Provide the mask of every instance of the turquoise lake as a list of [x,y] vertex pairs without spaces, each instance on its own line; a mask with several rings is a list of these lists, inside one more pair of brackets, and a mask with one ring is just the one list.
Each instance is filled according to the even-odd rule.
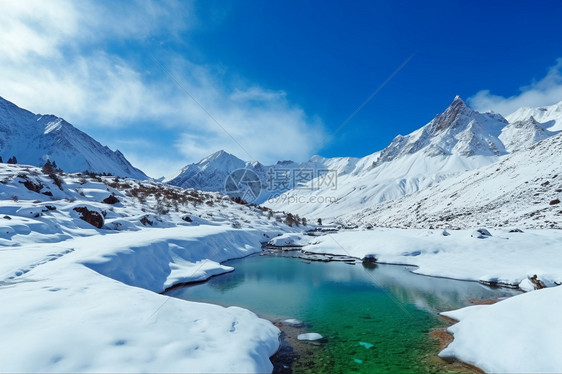
[[412,273],[412,267],[392,265],[333,262],[312,262],[285,256],[255,255],[224,263],[235,268],[234,272],[214,277],[206,282],[169,290],[167,295],[184,299],[247,308],[265,318],[276,320],[295,318],[305,322],[305,327],[286,333],[291,335],[315,331],[326,338],[322,343],[299,342],[289,335],[287,341],[294,346],[297,358],[291,365],[292,372],[377,373],[413,372],[419,373],[456,372],[436,357],[440,343],[428,333],[433,329],[446,326],[445,321],[438,316],[438,312],[470,305],[471,300],[484,300],[513,295],[516,291],[504,289],[493,289],[478,283],[423,276]]

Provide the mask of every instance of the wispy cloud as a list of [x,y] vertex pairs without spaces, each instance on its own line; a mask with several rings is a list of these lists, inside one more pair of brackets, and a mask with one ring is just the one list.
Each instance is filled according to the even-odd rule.
[[[152,35],[164,33],[172,35],[188,26],[172,15],[178,5],[172,2],[153,3],[146,1],[124,2],[77,2],[58,0],[48,2],[32,1],[0,1],[0,78],[2,82],[0,94],[22,106],[37,112],[58,114],[75,123],[90,126],[123,126],[143,116],[150,117],[162,116],[170,107],[158,96],[165,96],[157,82],[150,82],[138,62],[125,59],[115,53],[107,52],[109,43],[126,43],[132,40],[141,41]],[[182,14],[186,20],[190,9],[185,2]]]
[[[167,141],[176,149],[168,154],[151,154],[150,147],[131,148],[125,154],[132,159],[142,161],[150,154],[155,170],[168,175],[178,153],[184,157],[181,163],[195,161],[219,149],[225,149],[244,159],[252,158],[266,162],[290,158],[299,160],[308,157],[322,136],[322,121],[306,114],[300,107],[290,102],[285,92],[266,88],[239,78],[229,79],[229,70],[209,64],[197,64],[177,52],[175,48],[150,49],[162,40],[185,51],[188,47],[181,36],[198,24],[192,2],[133,1],[129,2],[55,0],[46,2],[40,0],[18,1],[0,1],[0,95],[34,112],[56,114],[85,130],[101,127],[131,130],[131,137],[138,137],[135,130],[140,126],[173,128],[175,135]],[[154,54],[172,73],[246,150],[246,154],[186,95],[150,59],[148,53]]]
[[562,101],[562,58],[558,58],[554,66],[549,68],[547,74],[541,79],[526,86],[520,88],[520,93],[509,97],[505,97],[493,94],[488,90],[482,90],[469,99],[469,103],[478,111],[492,110],[506,116],[521,107],[536,107],[550,105]]

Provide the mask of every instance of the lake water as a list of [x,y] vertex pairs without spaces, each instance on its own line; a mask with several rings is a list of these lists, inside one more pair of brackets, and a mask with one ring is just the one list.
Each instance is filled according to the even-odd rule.
[[[206,282],[169,290],[166,295],[189,300],[244,307],[266,318],[277,320],[295,318],[305,322],[306,326],[299,329],[285,329],[288,343],[295,347],[298,358],[292,365],[293,372],[361,372],[365,373],[392,372],[409,372],[426,373],[454,371],[435,358],[439,348],[439,342],[428,334],[431,329],[445,326],[445,322],[438,316],[438,312],[470,305],[470,300],[483,300],[513,295],[515,291],[503,289],[492,289],[479,283],[429,277],[413,274],[410,268],[398,265],[348,264],[341,262],[313,262],[283,256],[256,255],[241,259],[225,263],[236,268],[234,272],[212,278]],[[317,332],[327,338],[321,343],[298,342],[295,338],[298,333]]]

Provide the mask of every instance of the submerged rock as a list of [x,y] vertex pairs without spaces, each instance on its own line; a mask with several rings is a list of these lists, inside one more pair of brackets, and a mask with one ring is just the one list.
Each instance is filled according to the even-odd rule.
[[296,319],[287,319],[282,321],[283,324],[287,325],[292,327],[299,328],[304,326],[304,322],[300,320]]
[[363,346],[365,349],[369,349],[373,347],[374,345],[374,344],[366,342],[359,342],[359,345]]

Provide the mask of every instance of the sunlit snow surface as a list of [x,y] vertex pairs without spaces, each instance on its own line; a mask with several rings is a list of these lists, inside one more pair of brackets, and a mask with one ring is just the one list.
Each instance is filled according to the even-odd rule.
[[[177,212],[172,205],[167,214],[159,214],[154,196],[147,196],[143,205],[125,189],[109,187],[114,177],[95,179],[69,175],[63,177],[62,191],[35,167],[0,164],[0,297],[2,304],[0,311],[0,369],[7,372],[265,372],[273,370],[269,358],[278,348],[278,328],[244,309],[221,307],[173,299],[156,293],[180,282],[201,280],[233,269],[219,264],[224,260],[242,257],[260,250],[260,241],[292,229],[269,218],[261,210],[236,204],[215,194],[197,195],[201,202],[180,205]],[[73,208],[78,206],[106,214],[104,226],[99,230],[80,219]],[[39,194],[23,187],[26,180],[42,186]],[[112,193],[120,202],[114,205],[100,203]],[[139,187],[139,181],[120,179],[119,183]],[[142,182],[143,188],[168,188],[154,183]],[[152,223],[145,226],[140,220],[146,217]],[[242,229],[232,228],[235,221]],[[52,192],[53,198],[41,192]]]

